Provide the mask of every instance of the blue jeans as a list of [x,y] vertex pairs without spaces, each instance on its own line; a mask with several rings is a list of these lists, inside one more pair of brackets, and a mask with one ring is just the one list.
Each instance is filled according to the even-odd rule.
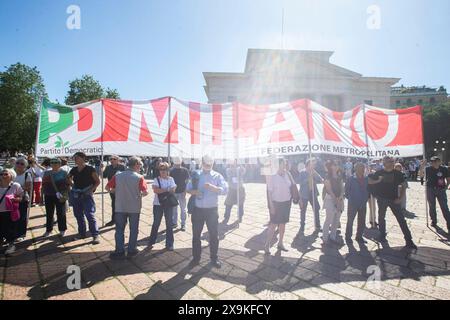
[[175,197],[176,197],[179,203],[179,206],[173,207],[173,223],[175,226],[178,222],[178,207],[180,207],[180,210],[181,226],[185,226],[186,224],[186,193],[182,192],[184,193],[175,193]]
[[80,194],[77,198],[73,197],[72,202],[73,209],[75,218],[76,218],[78,226],[78,231],[80,235],[85,236],[86,234],[86,224],[84,216],[88,220],[89,230],[93,237],[98,236],[99,232],[98,226],[96,221],[95,216],[96,209],[94,200],[92,195],[86,195]]
[[166,247],[173,247],[174,241],[173,229],[172,225],[173,221],[173,207],[164,207],[164,208],[159,205],[153,205],[153,214],[154,218],[150,238],[150,244],[152,245],[156,243],[158,232],[161,222],[163,216],[164,216],[166,225]]
[[118,253],[125,253],[124,234],[126,225],[129,220],[129,227],[130,231],[128,249],[128,253],[132,253],[137,251],[137,242],[139,227],[139,223],[140,213],[132,213],[116,212],[114,217],[115,227],[115,243],[116,247],[115,252]]

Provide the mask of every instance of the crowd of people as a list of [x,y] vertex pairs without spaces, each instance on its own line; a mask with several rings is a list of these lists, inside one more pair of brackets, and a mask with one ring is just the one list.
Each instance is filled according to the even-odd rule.
[[[56,217],[59,234],[63,237],[67,229],[67,209],[71,206],[79,228],[75,239],[83,239],[90,235],[94,245],[100,242],[94,195],[101,182],[101,176],[107,179],[106,190],[110,193],[112,218],[106,226],[115,226],[115,250],[110,255],[110,259],[121,259],[139,254],[137,243],[143,198],[149,194],[146,179],[150,174],[153,193],[153,221],[147,248],[152,249],[157,240],[159,230],[163,217],[165,221],[165,247],[170,251],[175,249],[174,229],[186,230],[188,212],[191,216],[192,232],[192,266],[199,264],[201,256],[201,235],[206,223],[209,236],[210,257],[212,266],[220,268],[218,227],[219,223],[219,196],[225,196],[223,224],[228,224],[233,206],[237,207],[237,222],[243,222],[246,195],[245,186],[248,166],[235,161],[217,165],[211,156],[204,156],[199,164],[193,161],[185,163],[178,156],[170,159],[109,156],[109,164],[105,165],[97,158],[89,159],[83,152],[78,152],[73,156],[74,166],[70,169],[67,158],[44,159],[40,164],[31,154],[11,158],[1,167],[0,190],[0,242],[7,245],[5,254],[10,255],[16,250],[15,246],[26,238],[29,210],[32,205],[45,206],[46,218],[46,230],[43,238],[52,235]],[[299,234],[305,233],[306,216],[308,204],[312,208],[315,234],[322,233],[323,246],[351,244],[354,240],[364,244],[368,206],[370,226],[379,228],[379,242],[387,243],[386,212],[391,210],[403,234],[407,248],[416,249],[413,238],[405,218],[407,182],[422,179],[425,184],[432,226],[437,228],[436,199],[439,204],[450,233],[450,216],[446,192],[450,183],[449,167],[443,166],[440,157],[432,157],[429,162],[414,159],[407,162],[389,157],[368,164],[357,160],[349,159],[342,161],[330,157],[324,160],[309,157],[305,162],[282,158],[277,159],[270,173],[256,178],[266,182],[266,186],[269,220],[267,236],[264,252],[270,255],[274,236],[278,234],[277,250],[287,251],[284,241],[285,228],[290,219],[291,211],[298,211],[300,217]],[[341,226],[340,219],[346,208],[347,224],[342,240],[338,236]],[[129,243],[125,246],[125,227],[129,224]],[[321,207],[325,212],[325,219],[321,224],[320,217]],[[357,218],[356,234],[353,239],[353,226]],[[323,185],[320,193],[318,185]]]

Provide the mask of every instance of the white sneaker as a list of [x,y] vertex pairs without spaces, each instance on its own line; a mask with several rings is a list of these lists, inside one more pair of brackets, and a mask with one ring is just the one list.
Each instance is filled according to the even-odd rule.
[[10,244],[5,252],[5,255],[9,255],[13,254],[16,250],[16,249],[15,245],[11,244]]
[[64,237],[65,235],[65,231],[62,231],[59,233],[60,237]]
[[51,232],[45,232],[43,236],[43,238],[46,238],[50,236],[51,234]]
[[25,241],[25,238],[24,237],[20,237],[15,240],[17,244],[18,243]]

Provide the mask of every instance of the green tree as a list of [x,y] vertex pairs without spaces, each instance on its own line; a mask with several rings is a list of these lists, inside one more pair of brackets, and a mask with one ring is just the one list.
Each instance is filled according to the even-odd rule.
[[19,150],[28,150],[34,145],[37,123],[37,115],[39,104],[42,98],[47,97],[45,88],[42,77],[36,67],[30,67],[21,63],[17,63],[6,67],[6,71],[0,73],[0,149]]
[[65,99],[65,104],[70,105],[74,105],[98,99],[103,98],[120,99],[120,95],[116,89],[109,89],[111,88],[104,89],[98,81],[94,79],[91,75],[83,75],[80,79],[76,79],[69,82],[69,90],[67,95]]

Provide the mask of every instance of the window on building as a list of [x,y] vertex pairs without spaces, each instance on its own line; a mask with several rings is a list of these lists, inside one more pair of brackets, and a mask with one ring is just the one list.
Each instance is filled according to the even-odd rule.
[[399,100],[396,101],[396,106],[399,107],[401,106],[401,101]]
[[237,101],[237,97],[235,96],[228,96],[228,102],[233,102]]
[[436,103],[436,99],[433,97],[431,98],[430,99],[430,104],[435,104]]
[[364,100],[364,103],[367,105],[373,106],[373,100]]
[[407,106],[412,106],[412,104],[413,104],[411,99],[407,99]]
[[423,99],[419,99],[418,102],[419,105],[423,105]]

